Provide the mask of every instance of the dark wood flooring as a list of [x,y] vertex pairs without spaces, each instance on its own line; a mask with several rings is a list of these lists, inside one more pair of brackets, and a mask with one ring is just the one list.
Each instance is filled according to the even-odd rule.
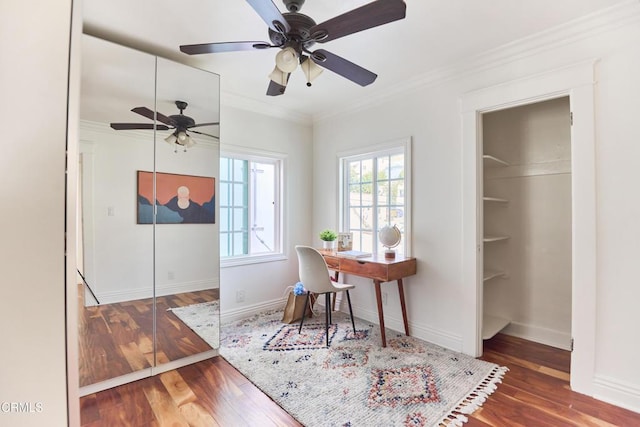
[[157,324],[155,346],[153,331],[153,299],[147,299],[85,307],[83,301],[84,291],[79,291],[79,369],[80,387],[151,367],[154,362],[154,348],[157,349],[155,363],[161,364],[212,349],[209,345],[167,309],[217,300],[219,299],[219,290],[215,289],[156,297]]
[[[211,359],[129,384],[87,396],[81,399],[81,418],[83,427],[118,426],[297,426],[301,425],[260,391],[221,357]],[[571,391],[569,387],[570,353],[562,350],[500,334],[485,343],[485,354],[481,358],[510,368],[503,381],[482,407],[469,417],[465,427],[508,426],[640,426],[640,414],[617,407]]]

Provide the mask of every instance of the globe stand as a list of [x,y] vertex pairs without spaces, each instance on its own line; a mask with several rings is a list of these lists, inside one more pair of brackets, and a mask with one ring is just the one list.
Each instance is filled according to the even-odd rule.
[[395,250],[388,248],[387,248],[384,255],[385,257],[385,259],[395,259],[396,254]]

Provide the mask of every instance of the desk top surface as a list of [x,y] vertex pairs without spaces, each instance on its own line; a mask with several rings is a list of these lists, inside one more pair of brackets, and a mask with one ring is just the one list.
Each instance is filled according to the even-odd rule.
[[324,257],[334,257],[340,259],[352,260],[364,262],[372,262],[380,264],[396,264],[416,259],[412,257],[407,257],[397,253],[395,258],[387,258],[383,255],[374,255],[366,257],[357,257],[359,258],[345,256],[341,256],[338,251],[330,249],[317,249]]

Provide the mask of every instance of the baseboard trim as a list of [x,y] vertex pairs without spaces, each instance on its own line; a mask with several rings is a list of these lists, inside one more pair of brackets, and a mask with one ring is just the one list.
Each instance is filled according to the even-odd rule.
[[254,315],[264,311],[270,310],[283,309],[287,299],[279,298],[278,299],[272,300],[235,309],[225,310],[223,305],[221,308],[220,318],[221,324],[243,319]]
[[609,377],[602,375],[595,375],[593,383],[593,397],[599,400],[636,412],[640,413],[640,389],[637,385],[628,383]]
[[571,335],[562,331],[554,330],[516,322],[511,322],[502,332],[509,335],[525,339],[565,350],[571,350]]

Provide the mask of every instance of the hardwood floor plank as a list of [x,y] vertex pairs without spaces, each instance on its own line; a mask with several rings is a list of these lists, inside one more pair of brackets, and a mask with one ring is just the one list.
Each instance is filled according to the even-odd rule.
[[[81,403],[82,427],[115,426],[169,426],[173,425],[214,426],[302,426],[298,422],[220,356],[182,368],[82,398]],[[510,368],[497,389],[470,417],[464,427],[560,426],[601,427],[621,426],[625,427],[640,426],[640,414],[608,404],[570,390],[568,379],[570,360],[566,352],[521,339],[499,335],[496,340],[487,343],[483,359]],[[167,358],[160,353],[159,358]],[[544,360],[549,356],[549,364]]]

